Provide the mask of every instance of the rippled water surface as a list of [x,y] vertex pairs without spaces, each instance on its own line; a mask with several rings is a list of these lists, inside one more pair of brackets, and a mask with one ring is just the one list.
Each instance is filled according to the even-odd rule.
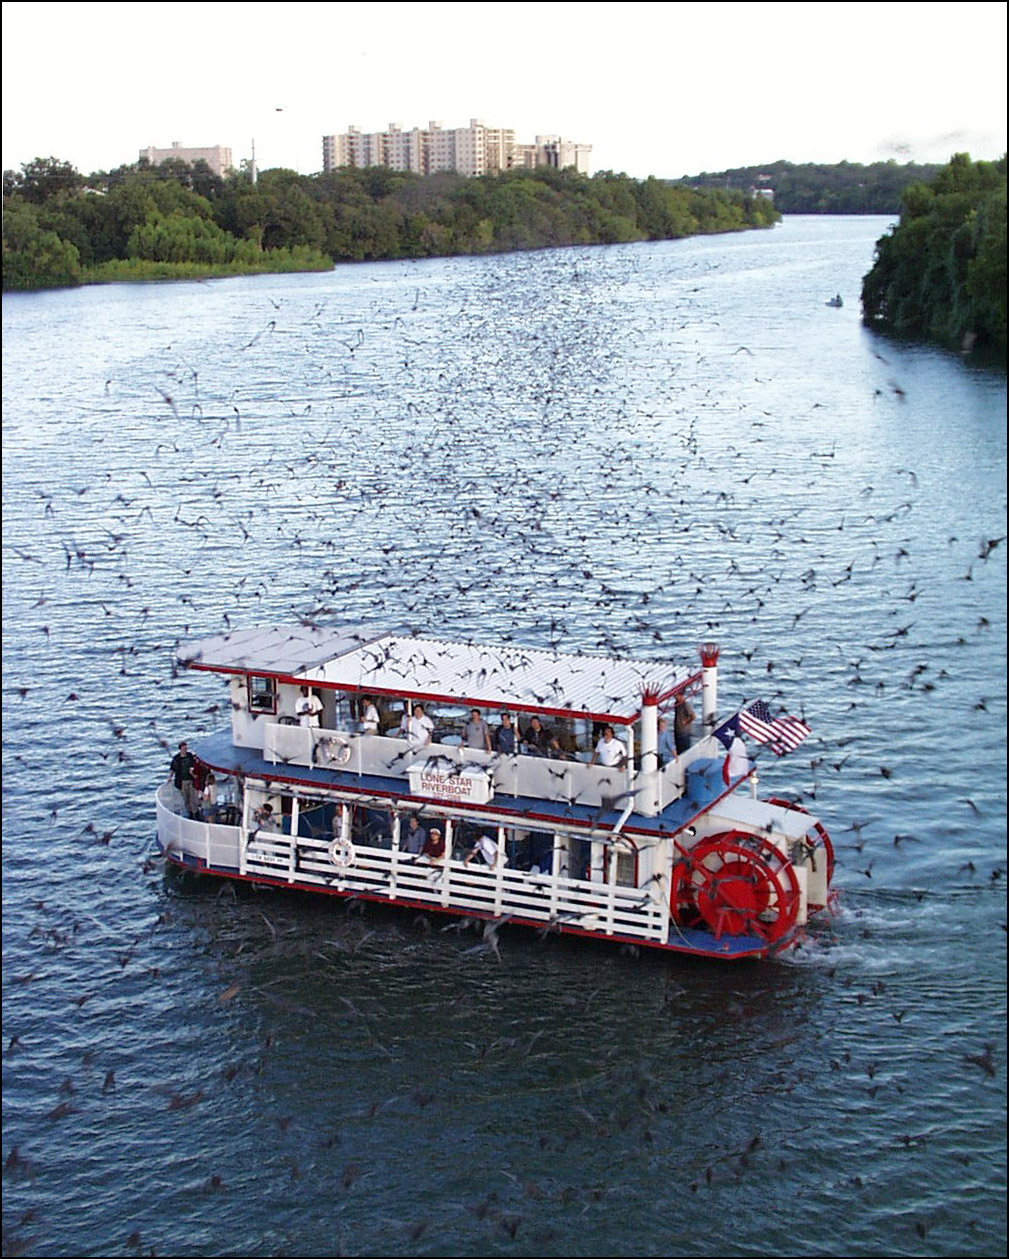
[[[646,245],[338,268],[334,273],[3,297],[3,1209],[5,1253],[355,1254],[996,1253],[1006,1241],[1006,376],[935,350],[889,345],[859,327],[857,293],[885,220],[792,218],[773,232]],[[422,916],[190,885],[168,877],[153,854],[154,794],[176,741],[218,726],[227,697],[214,677],[171,675],[177,639],[294,619],[693,660],[700,640],[720,641],[722,710],[758,695],[804,714],[815,733],[797,754],[761,768],[764,790],[801,795],[824,819],[839,849],[840,912],[786,959],[725,968],[502,929],[498,956],[476,932]]]

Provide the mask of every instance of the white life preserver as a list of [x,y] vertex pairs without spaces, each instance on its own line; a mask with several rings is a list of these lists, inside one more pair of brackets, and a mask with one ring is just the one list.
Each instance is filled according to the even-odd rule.
[[342,837],[338,837],[330,843],[328,850],[329,861],[335,867],[342,869],[346,868],[353,864],[355,856],[354,846],[350,840]]
[[352,752],[350,741],[340,736],[324,736],[318,740],[317,747],[320,761],[325,764],[332,765],[344,765],[350,760]]

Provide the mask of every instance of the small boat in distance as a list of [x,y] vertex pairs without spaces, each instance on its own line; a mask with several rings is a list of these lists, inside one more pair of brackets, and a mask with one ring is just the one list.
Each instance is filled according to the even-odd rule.
[[[180,666],[222,674],[229,686],[231,726],[192,745],[189,767],[157,789],[157,843],[169,862],[202,875],[519,924],[675,952],[730,960],[762,956],[796,944],[810,918],[830,904],[834,854],[822,822],[788,799],[758,797],[756,767],[746,742],[780,755],[797,747],[810,732],[805,723],[755,700],[725,720],[717,718],[717,645],[702,645],[699,666],[428,639],[355,628],[330,629],[300,625],[235,631],[185,645],[177,651]],[[694,734],[691,700],[700,695],[702,729]]]
[[840,292],[826,302],[826,306],[834,308],[842,308],[844,304]]

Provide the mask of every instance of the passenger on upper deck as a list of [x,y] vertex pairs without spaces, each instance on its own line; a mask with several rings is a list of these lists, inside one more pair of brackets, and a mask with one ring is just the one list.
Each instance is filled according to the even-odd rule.
[[546,756],[550,749],[552,735],[543,725],[539,717],[534,715],[531,719],[530,724],[522,735],[523,752],[531,756]]
[[694,711],[685,697],[681,694],[676,700],[674,714],[675,748],[678,755],[688,750],[692,741],[692,729],[695,718]]
[[380,715],[373,696],[364,696],[361,721],[361,734],[379,734]]
[[513,755],[516,750],[516,732],[509,713],[505,710],[501,715],[501,724],[495,733],[495,747],[497,752],[504,755]]
[[322,702],[315,693],[306,686],[300,686],[300,695],[295,705],[295,712],[299,719],[300,724],[304,727],[318,728],[320,724],[319,718],[323,710]]
[[657,749],[660,767],[667,765],[675,758],[676,752],[674,736],[665,717],[658,717],[658,724]]
[[627,760],[627,748],[621,741],[616,738],[612,725],[605,725],[602,736],[597,743],[590,761],[591,765],[599,764],[604,767],[615,767],[625,765]]
[[479,708],[474,707],[471,711],[469,720],[465,723],[462,733],[462,746],[491,752],[492,746],[489,726],[482,716]]
[[418,703],[413,706],[412,714],[407,725],[407,736],[411,743],[421,747],[426,746],[432,741],[434,727],[431,719],[426,716],[422,705]]

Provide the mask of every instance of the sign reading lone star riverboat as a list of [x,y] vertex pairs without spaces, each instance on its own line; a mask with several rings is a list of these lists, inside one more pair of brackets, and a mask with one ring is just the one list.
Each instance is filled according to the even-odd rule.
[[489,776],[482,770],[469,767],[447,773],[429,760],[421,764],[413,766],[408,770],[411,794],[442,800],[481,804],[489,802],[493,793]]

